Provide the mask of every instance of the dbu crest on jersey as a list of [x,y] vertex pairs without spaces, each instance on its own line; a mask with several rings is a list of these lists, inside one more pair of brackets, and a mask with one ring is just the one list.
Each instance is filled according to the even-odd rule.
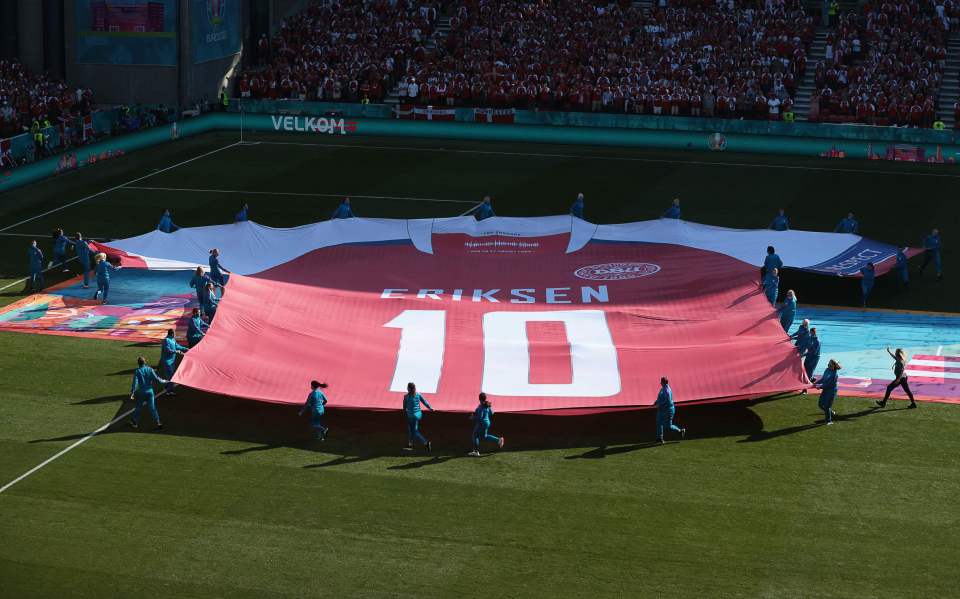
[[595,280],[621,280],[638,278],[655,274],[661,270],[660,266],[650,263],[628,262],[621,262],[619,263],[611,263],[587,266],[579,268],[574,272],[575,276],[582,279]]

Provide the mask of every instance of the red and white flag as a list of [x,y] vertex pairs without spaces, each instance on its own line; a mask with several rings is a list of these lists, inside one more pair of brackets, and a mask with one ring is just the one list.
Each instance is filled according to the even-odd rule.
[[905,372],[911,382],[943,383],[949,380],[960,380],[960,356],[914,355],[908,363]]
[[488,123],[515,123],[516,110],[512,108],[502,109],[484,108],[475,108],[474,111],[475,122]]

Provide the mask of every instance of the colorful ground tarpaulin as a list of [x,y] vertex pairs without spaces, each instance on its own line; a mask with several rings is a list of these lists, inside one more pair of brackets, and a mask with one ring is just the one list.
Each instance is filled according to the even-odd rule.
[[[40,304],[46,303],[47,332],[154,338],[193,305],[188,270],[207,263],[210,248],[220,248],[222,264],[234,272],[208,336],[183,359],[176,382],[215,393],[279,403],[301,403],[313,378],[327,381],[337,406],[395,409],[408,381],[413,381],[438,410],[471,410],[480,389],[490,394],[500,412],[571,408],[597,410],[653,404],[661,375],[670,377],[677,403],[767,395],[808,386],[796,353],[756,282],[766,246],[774,245],[787,266],[825,273],[853,274],[869,260],[882,272],[892,267],[895,247],[852,235],[795,231],[741,231],[668,219],[618,225],[596,225],[566,216],[535,218],[494,218],[479,222],[469,218],[408,220],[358,219],[330,221],[289,229],[272,229],[252,222],[150,233],[100,247],[128,267],[116,275],[111,287],[119,314],[75,298],[88,323],[73,323],[41,296],[0,317],[0,328],[43,330]],[[96,318],[116,317],[120,334],[103,333]]]

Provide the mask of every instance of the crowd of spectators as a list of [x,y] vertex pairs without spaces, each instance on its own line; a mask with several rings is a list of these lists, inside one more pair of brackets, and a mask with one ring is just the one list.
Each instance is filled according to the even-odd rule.
[[900,0],[878,4],[866,4],[861,11],[841,15],[836,29],[828,36],[825,60],[816,66],[815,77],[816,90],[811,99],[810,121],[857,122],[881,125],[931,127],[936,122],[940,87],[946,62],[949,31],[960,15],[960,4],[952,0]]
[[91,112],[93,99],[90,89],[72,88],[62,81],[51,79],[41,74],[33,73],[18,61],[0,60],[0,139],[11,137],[29,131],[34,122],[41,123],[48,121],[52,124],[57,124],[59,119],[79,116]]
[[657,7],[646,17],[638,5],[560,0],[549,4],[488,0],[456,0],[450,7],[452,31],[444,41],[443,51],[406,76],[408,81],[420,85],[414,100],[423,103],[648,114],[768,118],[778,119],[789,102],[805,67],[806,49],[813,36],[813,22],[797,0],[736,1],[673,0],[664,8]]
[[[287,21],[266,52],[263,40],[257,56],[271,56],[267,66],[246,71],[238,78],[237,91],[241,97],[342,101],[380,101],[397,82],[401,103],[461,106],[506,107],[670,115],[694,115],[777,119],[789,108],[795,90],[804,73],[807,49],[813,37],[814,22],[799,0],[673,0],[647,14],[630,2],[483,0],[452,0],[443,5],[405,0],[395,4],[385,0],[314,1],[306,11]],[[434,36],[437,16],[442,12],[451,16],[451,30],[447,36]]]
[[236,90],[241,97],[356,102],[380,102],[410,66],[426,59],[440,8],[439,3],[419,2],[412,0],[314,0],[305,11],[284,21],[279,34],[268,43],[262,39],[258,51],[258,59],[269,59],[267,65],[246,71],[238,77]]

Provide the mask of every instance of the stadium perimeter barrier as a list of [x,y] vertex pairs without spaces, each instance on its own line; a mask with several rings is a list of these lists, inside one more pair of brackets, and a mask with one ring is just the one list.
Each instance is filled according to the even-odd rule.
[[184,137],[215,131],[233,131],[248,134],[256,132],[273,132],[303,136],[373,136],[511,142],[746,153],[841,158],[880,159],[920,162],[955,163],[960,157],[960,146],[955,132],[866,126],[799,123],[794,124],[682,117],[518,111],[512,124],[476,122],[474,108],[453,109],[455,120],[396,120],[390,106],[286,101],[242,101],[236,111],[199,116],[71,149],[68,153],[0,173],[0,192],[127,153]]

